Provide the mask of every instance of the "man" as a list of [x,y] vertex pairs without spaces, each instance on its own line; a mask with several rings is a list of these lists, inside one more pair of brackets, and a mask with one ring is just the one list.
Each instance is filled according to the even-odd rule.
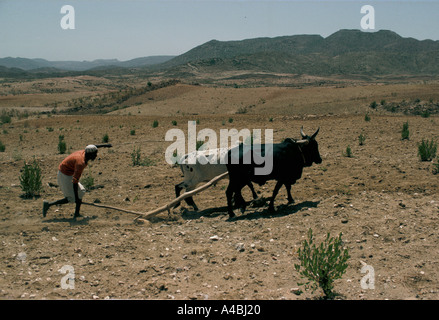
[[79,181],[83,171],[90,160],[94,161],[97,157],[98,147],[111,147],[111,145],[108,144],[104,145],[89,145],[83,150],[76,151],[64,159],[59,166],[59,169],[57,179],[59,185],[65,197],[66,198],[51,202],[43,201],[43,217],[45,217],[49,208],[54,205],[58,205],[75,202],[76,206],[74,218],[81,217],[80,212],[80,208],[82,203],[82,199],[85,193],[85,189]]

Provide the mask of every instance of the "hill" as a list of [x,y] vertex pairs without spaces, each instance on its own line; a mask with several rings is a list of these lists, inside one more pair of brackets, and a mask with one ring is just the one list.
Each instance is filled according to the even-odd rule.
[[0,58],[0,66],[8,68],[18,68],[26,71],[30,71],[43,68],[51,68],[64,71],[84,71],[97,68],[112,67],[133,68],[152,65],[165,62],[174,56],[151,56],[138,58],[125,61],[120,61],[116,59],[100,59],[92,61],[50,61],[43,59],[32,59],[16,57],[18,58],[7,57],[5,58]]
[[391,31],[384,30],[376,32],[364,32],[357,30],[341,30],[325,38],[318,35],[300,35],[271,38],[260,38],[237,41],[221,41],[213,40],[199,46],[156,67],[167,71],[170,75],[203,73],[236,70],[244,70],[256,72],[304,74],[325,76],[330,75],[439,75],[439,41],[426,40],[422,41],[411,38],[404,38]]
[[265,83],[268,77],[299,76],[304,75],[324,77],[340,77],[345,78],[364,77],[370,80],[379,77],[401,77],[420,76],[435,77],[439,75],[439,41],[425,40],[421,41],[413,38],[405,38],[391,31],[364,32],[357,30],[341,30],[325,38],[319,35],[298,35],[269,38],[259,38],[236,41],[224,41],[212,40],[194,48],[179,56],[160,56],[139,58],[121,62],[115,59],[88,61],[49,61],[42,59],[4,58],[0,59],[0,75],[8,77],[42,77],[86,74],[96,76],[129,74],[144,77],[154,76],[202,81],[207,81],[214,78],[224,80],[258,78]]

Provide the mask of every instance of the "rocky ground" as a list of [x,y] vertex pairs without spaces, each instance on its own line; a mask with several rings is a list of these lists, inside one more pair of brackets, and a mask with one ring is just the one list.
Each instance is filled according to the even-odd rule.
[[[333,236],[342,235],[343,243],[350,255],[348,271],[334,284],[339,299],[438,299],[439,185],[431,162],[422,162],[417,155],[417,144],[423,139],[439,140],[438,118],[371,114],[370,121],[365,121],[364,114],[308,116],[273,115],[270,120],[266,115],[241,114],[233,116],[233,123],[228,122],[230,115],[198,116],[198,128],[211,128],[217,131],[224,128],[273,128],[275,142],[287,137],[299,138],[301,125],[307,133],[321,127],[317,138],[323,163],[304,170],[303,178],[291,189],[296,203],[287,205],[285,189],[281,190],[275,202],[276,212],[268,212],[265,202],[258,206],[250,206],[233,221],[229,221],[225,208],[227,179],[194,197],[200,209],[197,213],[184,204],[170,213],[164,212],[143,223],[135,223],[135,214],[83,205],[83,218],[72,220],[74,206],[70,204],[50,209],[45,219],[41,213],[43,199],[54,200],[63,197],[56,184],[57,166],[65,156],[57,153],[59,134],[64,134],[69,153],[91,143],[100,143],[103,135],[107,133],[114,148],[100,150],[98,159],[85,170],[84,175],[94,176],[94,187],[83,200],[146,213],[174,199],[174,184],[181,182],[181,170],[164,162],[164,151],[170,143],[163,141],[166,131],[174,127],[171,120],[177,120],[179,129],[186,130],[186,123],[196,116],[165,117],[137,116],[61,116],[30,118],[2,126],[1,140],[6,146],[5,152],[0,153],[0,232],[1,236],[0,283],[0,299],[267,299],[320,299],[321,291],[312,292],[299,285],[303,280],[293,266],[299,262],[297,252],[311,227],[317,242],[322,241],[328,232]],[[19,178],[24,162],[35,158],[42,169],[43,189],[40,198],[22,199]],[[132,166],[131,153],[140,146],[142,158],[152,160],[150,166]],[[270,197],[274,184],[270,183],[255,187],[262,199]],[[362,277],[374,275],[374,289],[361,288]],[[410,126],[410,140],[401,140],[401,127],[406,120]],[[343,156],[349,144],[354,157]],[[363,146],[358,143],[360,133],[367,137]],[[252,199],[248,189],[244,189],[244,198]],[[365,264],[371,267],[367,273],[360,272]],[[152,120],[159,120],[158,128],[151,127]]]

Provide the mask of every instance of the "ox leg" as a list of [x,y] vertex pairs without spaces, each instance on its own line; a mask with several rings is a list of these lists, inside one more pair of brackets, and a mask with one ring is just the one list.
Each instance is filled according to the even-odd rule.
[[291,184],[288,184],[286,183],[284,184],[287,192],[288,202],[290,204],[294,203],[295,202],[291,194]]
[[[175,191],[177,199],[180,196],[181,190],[186,189],[186,192],[193,190],[193,188],[188,187],[185,182],[182,182],[182,183],[175,185]],[[184,199],[187,204],[192,207],[196,211],[198,211],[198,208],[195,203],[192,197],[189,197]],[[180,202],[176,203],[178,204],[175,204],[174,208],[177,208],[180,204]]]
[[[183,191],[184,187],[184,182],[181,183],[176,185],[175,186],[175,191],[176,197],[177,199],[180,195],[182,189]],[[175,204],[174,208],[177,208],[180,204],[180,202],[179,202]]]
[[257,199],[258,197],[257,193],[256,193],[253,185],[250,181],[247,185],[251,190],[253,198],[253,199]]
[[[196,211],[198,211],[198,208],[193,199],[193,197],[189,197],[184,199],[186,203],[190,206]],[[191,188],[187,188],[186,191],[187,192],[194,190],[194,187],[189,187]]]
[[243,197],[242,198],[241,190],[237,190],[236,189],[234,198],[235,202],[235,206],[238,208],[240,208],[242,213],[244,213],[246,209],[246,203]]
[[280,189],[283,184],[282,182],[277,181],[277,182],[274,188],[272,197],[268,207],[269,211],[274,211],[274,201]]
[[232,187],[230,183],[229,184],[226,190],[227,203],[228,209],[229,218],[233,218],[235,215],[233,211],[233,205],[232,200],[233,194],[234,192]]

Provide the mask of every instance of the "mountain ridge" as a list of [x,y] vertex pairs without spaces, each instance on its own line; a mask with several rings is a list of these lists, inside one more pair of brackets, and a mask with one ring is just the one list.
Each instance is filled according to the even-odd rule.
[[130,60],[120,61],[117,59],[96,59],[92,61],[76,61],[72,60],[60,61],[50,61],[45,59],[39,58],[34,59],[17,57],[10,57],[0,58],[0,66],[8,68],[18,68],[27,71],[43,68],[55,68],[64,71],[86,71],[94,68],[116,66],[114,67],[133,68],[145,66],[162,63],[174,57],[174,56],[159,55],[161,56],[152,56],[135,58]]
[[253,38],[249,39],[228,41],[211,40],[193,48],[178,56],[157,56],[140,58],[124,61],[113,59],[76,62],[75,61],[53,62],[42,59],[0,58],[0,66],[7,67],[0,69],[0,73],[11,72],[15,75],[20,75],[19,70],[30,71],[60,69],[60,72],[71,71],[98,72],[102,75],[106,72],[139,72],[144,75],[158,73],[170,77],[190,77],[205,74],[239,70],[250,72],[321,75],[439,75],[439,41],[405,38],[390,30],[383,30],[372,32],[349,29],[342,29],[324,38],[317,34]]

